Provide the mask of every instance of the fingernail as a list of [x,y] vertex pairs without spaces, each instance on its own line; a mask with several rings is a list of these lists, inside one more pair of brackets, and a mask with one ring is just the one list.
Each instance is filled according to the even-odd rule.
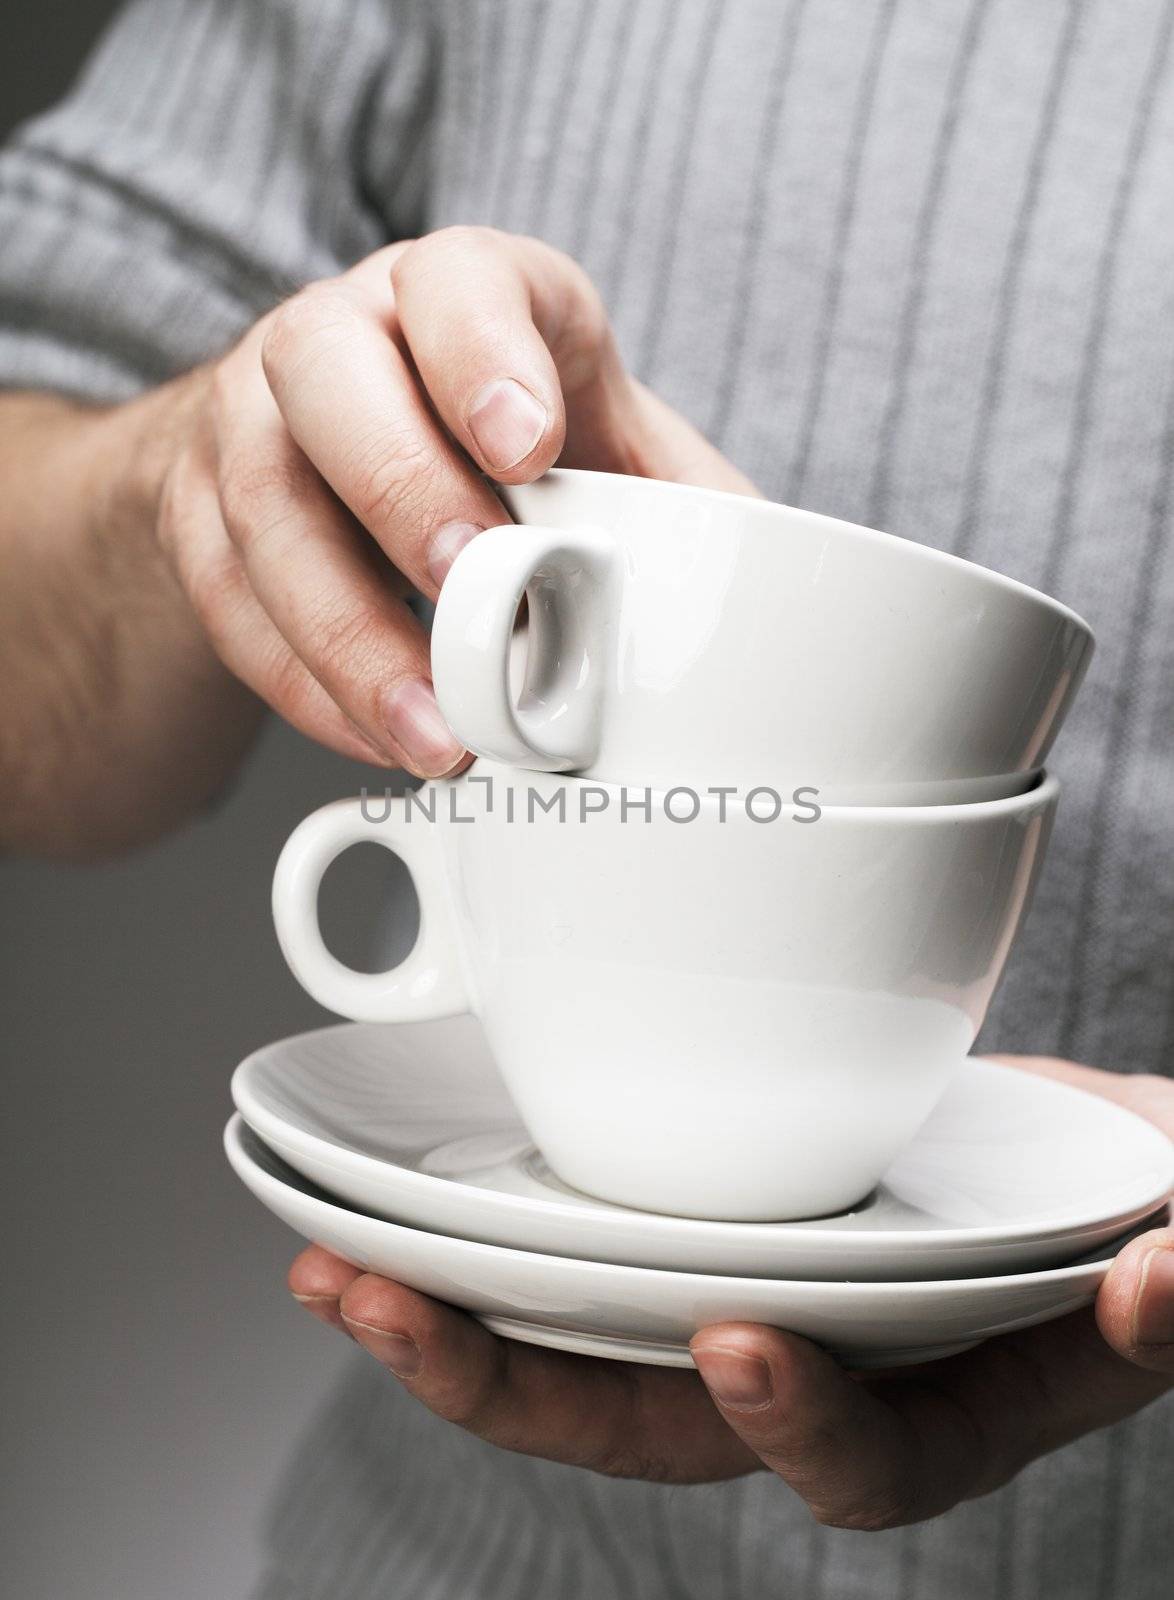
[[468,419],[470,429],[485,462],[491,470],[505,470],[515,465],[531,453],[545,430],[548,422],[546,408],[526,389],[512,378],[487,383],[474,395]]
[[306,1295],[291,1291],[296,1302],[305,1308],[319,1320],[327,1323],[353,1340],[354,1336],[346,1324],[339,1309],[337,1295]]
[[1137,1345],[1154,1346],[1174,1343],[1174,1248],[1158,1246],[1150,1250],[1143,1260],[1133,1322],[1134,1341]]
[[464,749],[451,733],[440,711],[432,686],[424,679],[411,679],[398,684],[384,693],[381,706],[384,723],[417,771],[427,777],[440,776],[453,768],[462,756]]
[[355,1330],[358,1341],[384,1365],[398,1377],[406,1379],[414,1376],[419,1372],[422,1362],[421,1352],[413,1340],[406,1336],[377,1328],[367,1324],[348,1319],[349,1325]]
[[427,556],[427,568],[437,588],[441,587],[447,574],[460,551],[475,537],[485,529],[481,525],[467,522],[453,521],[441,527],[433,537]]
[[770,1369],[761,1358],[735,1351],[710,1347],[694,1351],[694,1360],[708,1388],[720,1403],[733,1410],[746,1411],[759,1409],[770,1403],[773,1393]]

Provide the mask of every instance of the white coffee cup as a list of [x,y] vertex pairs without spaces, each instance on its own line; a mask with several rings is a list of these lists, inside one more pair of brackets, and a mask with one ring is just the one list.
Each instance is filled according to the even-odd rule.
[[[481,755],[530,769],[567,770],[621,784],[816,787],[824,804],[948,803],[1012,793],[1019,775],[1041,765],[1092,655],[1092,634],[1075,612],[1012,580],[917,543],[753,498],[638,478],[558,469],[534,483],[500,490],[517,524],[488,530],[465,546],[446,578],[436,609],[432,640],[432,673],[441,708],[457,738]],[[522,594],[529,601],[528,660],[520,694],[510,689],[509,644]]]
[[[974,1040],[1034,884],[1056,803],[1058,783],[1046,777],[1024,795],[967,806],[891,808],[794,806],[765,797],[670,796],[478,763],[462,778],[428,785],[415,802],[335,803],[306,818],[284,846],[272,894],[279,941],[295,976],[324,1006],[362,1021],[407,1021],[471,1011],[479,1017],[518,1110],[555,1174],[577,1190],[645,1209],[724,1219],[782,1219],[839,1211],[861,1200],[915,1132]],[[352,843],[379,841],[406,861],[420,899],[421,931],[408,959],[386,974],[349,970],[325,948],[317,918],[317,887],[329,863]]]

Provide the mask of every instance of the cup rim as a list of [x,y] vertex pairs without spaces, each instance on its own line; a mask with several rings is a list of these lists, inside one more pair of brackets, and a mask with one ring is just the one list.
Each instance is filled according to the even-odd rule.
[[1090,644],[1095,644],[1095,633],[1087,620],[1063,602],[1021,581],[982,564],[909,538],[825,514],[748,494],[673,481],[578,468],[553,467],[532,483],[503,486],[509,492],[524,491],[545,478],[561,480],[603,479],[621,483],[626,487],[638,485],[683,496],[697,496],[728,503],[742,510],[749,504],[768,514],[783,514],[810,524],[813,529],[851,536],[866,542],[888,542],[899,546],[921,558],[975,574],[1067,620],[1085,634]]
[[[928,803],[820,805],[821,819],[860,820],[955,823],[989,817],[995,818],[1022,810],[1045,809],[1056,804],[1061,788],[1059,779],[1046,768],[1038,768],[1032,773],[1033,781],[1025,788],[1013,794],[984,800]],[[532,787],[542,783],[565,783],[577,787],[602,789],[617,795],[624,791],[643,793],[646,788],[654,801],[672,792],[649,785],[618,783],[565,771],[547,771],[513,766],[478,756],[470,767],[456,776],[431,781],[439,785],[457,784],[470,776],[499,775],[517,776]],[[719,803],[717,797],[697,792],[704,810],[716,810]]]

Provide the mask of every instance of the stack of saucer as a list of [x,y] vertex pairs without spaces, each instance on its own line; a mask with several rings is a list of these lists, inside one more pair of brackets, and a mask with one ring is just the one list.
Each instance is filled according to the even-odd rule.
[[299,1233],[360,1266],[470,1310],[504,1335],[568,1350],[671,1365],[689,1365],[688,1340],[701,1326],[731,1319],[767,1322],[813,1337],[855,1366],[894,1365],[946,1355],[990,1336],[1064,1314],[1090,1301],[1123,1237],[1152,1219],[1174,1183],[1174,1150],[1159,1131],[1118,1106],[1045,1078],[975,1058],[964,1062],[929,1119],[860,1207],[836,1217],[783,1223],[718,1222],[651,1213],[595,1200],[569,1189],[552,1174],[520,1122],[474,1018],[414,1024],[338,1026],[269,1045],[240,1064],[232,1083],[238,1112],[225,1134],[229,1160],[254,1195]]
[[[803,1332],[859,1366],[922,1360],[1070,1310],[1091,1298],[1120,1240],[1163,1206],[1174,1176],[1170,1143],[1124,1110],[1059,1084],[967,1057],[1032,895],[1059,792],[1040,765],[1076,690],[1092,645],[1087,626],[1062,606],[1014,582],[913,543],[742,497],[599,474],[558,472],[505,496],[519,524],[480,535],[458,556],[440,596],[433,636],[433,679],[451,727],[481,758],[467,773],[395,802],[340,801],[304,821],[284,848],[273,887],[277,933],[291,968],[315,998],[358,1023],[270,1046],[237,1069],[228,1156],[248,1187],[295,1228],[349,1260],[467,1308],[509,1336],[625,1359],[685,1363],[691,1333],[717,1320],[760,1320]],[[330,954],[318,929],[317,889],[328,864],[350,844],[371,840],[403,857],[420,898],[421,930],[410,956],[388,973],[355,973]],[[521,674],[516,619],[523,594],[530,602]]]

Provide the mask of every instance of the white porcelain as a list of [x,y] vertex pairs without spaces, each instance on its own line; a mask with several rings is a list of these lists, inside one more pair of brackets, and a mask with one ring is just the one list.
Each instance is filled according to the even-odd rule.
[[860,1209],[828,1220],[785,1223],[726,1223],[653,1214],[597,1201],[560,1185],[531,1143],[495,1068],[480,1024],[468,1017],[401,1025],[345,1024],[272,1043],[243,1060],[232,1078],[233,1101],[250,1127],[296,1171],[358,1209],[416,1227],[523,1250],[673,1270],[801,1279],[929,1279],[1042,1268],[1088,1252],[1154,1211],[1174,1188],[1174,1147],[1156,1128],[1118,1106],[1055,1081],[979,1059],[964,1062],[925,1124]]
[[[696,821],[670,821],[661,795],[634,811],[635,792],[478,763],[465,777],[429,786],[416,802],[392,801],[369,819],[359,801],[334,803],[302,822],[283,850],[274,880],[274,913],[281,946],[295,975],[318,1001],[358,1020],[411,1021],[469,1010],[482,1019],[489,1045],[529,1132],[560,1179],[580,1191],[642,1209],[729,1220],[767,1220],[842,1211],[863,1198],[920,1126],[973,1042],[1033,886],[1057,800],[1052,778],[1022,796],[970,806],[825,809],[816,821],[753,821],[740,803],[698,799]],[[324,946],[317,922],[317,887],[327,866],[348,845],[371,839],[404,857],[419,893],[422,928],[414,951],[389,974],[360,974],[342,966]]]
[[[453,731],[470,749],[503,762],[661,788],[768,784],[785,793],[813,785],[825,803],[940,803],[981,798],[954,786],[961,780],[1005,781],[1041,764],[1078,687],[1092,650],[1092,634],[1076,613],[1017,582],[918,543],[749,497],[631,477],[558,469],[534,483],[499,490],[516,523],[487,531],[465,546],[446,578],[435,613],[431,668],[441,708]],[[522,594],[529,600],[529,648],[524,688],[513,694],[507,658]]]
[[358,1266],[475,1313],[513,1338],[524,1334],[534,1342],[657,1363],[687,1364],[686,1342],[699,1329],[723,1320],[747,1320],[782,1327],[816,1340],[853,1366],[887,1366],[940,1356],[995,1335],[1061,1316],[1090,1302],[1106,1272],[1113,1250],[1093,1261],[1010,1276],[894,1283],[815,1282],[671,1272],[531,1253],[410,1228],[334,1204],[270,1152],[237,1115],[228,1124],[224,1141],[230,1163],[251,1192],[296,1232]]

